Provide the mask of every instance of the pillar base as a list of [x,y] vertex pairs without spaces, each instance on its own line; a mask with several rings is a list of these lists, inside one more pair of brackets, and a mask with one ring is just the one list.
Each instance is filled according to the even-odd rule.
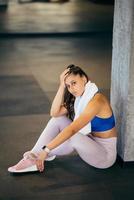
[[118,154],[117,157],[117,163],[123,168],[134,168],[134,161],[124,161]]

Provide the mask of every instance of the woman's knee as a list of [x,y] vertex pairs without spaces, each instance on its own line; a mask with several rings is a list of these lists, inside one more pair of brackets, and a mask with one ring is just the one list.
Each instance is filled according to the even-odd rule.
[[61,128],[62,129],[69,125],[72,121],[66,116],[64,114],[63,116],[53,117],[50,119],[48,123],[54,125],[52,126],[57,126]]
[[54,117],[53,116],[50,120],[53,122],[60,123],[66,121],[66,122],[70,122],[71,121],[67,116],[63,115],[62,116]]

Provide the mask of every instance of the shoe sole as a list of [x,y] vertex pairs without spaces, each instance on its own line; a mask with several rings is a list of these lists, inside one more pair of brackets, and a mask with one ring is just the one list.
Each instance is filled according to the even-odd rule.
[[51,161],[55,159],[56,157],[56,155],[52,156],[51,156],[45,159],[45,161]]
[[17,170],[9,168],[8,171],[11,173],[20,173],[29,172],[40,171],[38,170],[36,165],[34,165],[25,169],[19,170]]

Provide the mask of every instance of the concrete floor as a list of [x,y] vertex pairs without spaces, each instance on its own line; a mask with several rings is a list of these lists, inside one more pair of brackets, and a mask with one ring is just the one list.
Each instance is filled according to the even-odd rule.
[[[39,19],[39,29],[37,29],[37,20],[34,25],[32,31],[37,30],[46,34],[48,30],[56,35],[52,37],[47,36],[37,37],[15,37],[8,36],[0,38],[0,130],[0,161],[1,165],[0,170],[0,200],[19,200],[23,199],[28,200],[42,199],[53,200],[57,199],[62,200],[70,199],[71,200],[85,200],[89,199],[94,200],[98,199],[119,200],[133,200],[134,196],[133,188],[134,168],[123,168],[116,162],[114,166],[105,170],[96,169],[86,164],[76,155],[66,156],[57,158],[55,161],[46,163],[46,170],[42,173],[34,173],[18,175],[12,175],[7,172],[7,168],[17,162],[25,151],[31,149],[50,118],[49,111],[51,103],[59,84],[59,76],[66,66],[72,63],[79,65],[84,69],[91,78],[101,88],[105,95],[109,98],[110,88],[112,40],[111,34],[112,26],[110,29],[112,6],[106,5],[93,5],[95,12],[93,18],[99,19],[100,8],[108,14],[107,19],[100,17],[106,20],[105,23],[109,18],[109,24],[104,26],[109,28],[104,31],[96,32],[93,31],[101,29],[96,22],[95,30],[92,25],[86,26],[88,35],[86,37],[82,34],[78,36],[70,35],[73,32],[80,32],[83,28],[82,23],[86,16],[80,15],[83,13],[83,9],[89,11],[91,2],[84,1],[83,8],[78,6],[74,0],[69,3],[63,4],[44,4],[49,11],[48,18],[54,13],[54,18],[59,11],[53,11],[59,9],[58,7],[63,6],[67,7],[59,14],[63,13],[61,26],[59,26],[60,21],[56,20],[55,28],[50,26],[51,20],[42,28],[42,23]],[[21,31],[31,31],[32,22],[26,21],[29,11],[24,9],[29,4],[23,5],[19,5],[12,2],[17,8],[14,12],[11,7],[5,15],[5,21],[3,19],[0,23],[3,23],[3,28],[1,25],[1,31]],[[70,18],[70,12],[75,10],[77,14],[74,19],[76,26],[72,26],[71,22],[68,22],[68,26],[63,22]],[[22,6],[23,10],[27,12],[26,17],[18,15],[18,24],[14,25],[15,23],[17,12],[21,10],[16,6]],[[71,31],[67,37],[61,35],[57,37],[56,32],[58,30],[62,31],[64,25],[67,31]],[[30,4],[31,11],[42,8],[40,2],[36,8],[34,4]],[[18,26],[21,20],[21,23],[25,21],[24,26]],[[77,27],[76,17],[78,19],[79,25]],[[90,34],[91,26],[94,34]],[[53,6],[52,13],[49,6]],[[29,29],[26,28],[29,23]],[[110,12],[107,8],[111,8]],[[4,16],[3,12],[0,16]],[[66,28],[70,25],[70,29]]]
[[[76,32],[102,32],[111,31],[111,28],[113,20],[113,6],[105,4],[106,5],[100,4],[95,4],[91,1],[87,0],[71,0],[65,3],[50,3],[43,1],[38,0],[31,3],[25,3],[21,4],[16,0],[9,0],[9,5],[7,11],[0,14],[0,33],[39,33],[62,33],[67,32],[65,33]],[[24,1],[26,0],[21,0]]]
[[89,37],[83,38],[74,37],[58,38],[23,38],[9,39],[5,38],[0,40],[1,52],[0,57],[1,63],[1,67],[0,72],[1,76],[33,76],[36,80],[40,86],[43,91],[51,98],[55,93],[58,87],[59,81],[59,76],[66,66],[72,63],[79,65],[86,71],[91,79],[96,82],[101,89],[105,90],[106,94],[108,94],[110,86],[110,82],[111,56],[111,36],[108,34],[101,35],[97,34]]

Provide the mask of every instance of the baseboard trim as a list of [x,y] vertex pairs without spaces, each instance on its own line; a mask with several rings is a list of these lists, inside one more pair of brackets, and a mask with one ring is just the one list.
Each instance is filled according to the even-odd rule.
[[134,161],[124,161],[118,154],[117,157],[117,163],[123,168],[134,168]]

